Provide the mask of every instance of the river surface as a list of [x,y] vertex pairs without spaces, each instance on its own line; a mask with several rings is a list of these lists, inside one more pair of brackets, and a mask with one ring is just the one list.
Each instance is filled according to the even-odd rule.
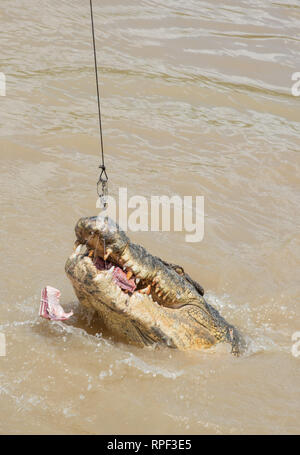
[[[292,74],[300,71],[300,4],[295,0],[183,1],[179,0],[147,1],[93,0],[97,43],[104,145],[110,195],[117,197],[119,188],[128,188],[128,195],[205,196],[205,233],[201,243],[186,242],[186,232],[128,232],[130,238],[165,259],[182,265],[205,288],[207,300],[242,331],[247,341],[247,352],[236,360],[225,345],[197,352],[178,352],[166,349],[140,349],[113,340],[94,316],[81,309],[63,267],[73,247],[75,223],[80,216],[96,214],[96,184],[100,160],[96,94],[89,7],[89,1],[0,0],[1,45],[0,71],[6,74],[6,96],[0,96],[1,263],[0,268],[0,331],[6,340],[6,356],[0,356],[0,432],[12,434],[143,434],[236,434],[299,433],[300,409],[300,352],[291,337],[300,330],[299,236],[300,98],[291,94]],[[67,323],[49,322],[38,317],[41,288],[48,284],[61,289],[63,307],[76,313]]]

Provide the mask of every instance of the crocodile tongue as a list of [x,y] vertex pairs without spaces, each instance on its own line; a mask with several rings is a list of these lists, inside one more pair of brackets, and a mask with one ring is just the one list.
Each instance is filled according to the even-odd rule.
[[[118,266],[114,266],[113,272],[112,274],[115,282],[121,289],[126,290],[130,292],[134,292],[136,288],[136,286],[134,278],[129,279],[127,278],[127,274],[119,267]],[[94,263],[98,270],[109,270],[114,265],[110,262],[104,261],[101,257],[97,257]]]

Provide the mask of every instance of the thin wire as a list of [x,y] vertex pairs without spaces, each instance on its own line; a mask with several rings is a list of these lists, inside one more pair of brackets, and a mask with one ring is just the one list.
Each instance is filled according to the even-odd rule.
[[106,177],[104,158],[104,152],[103,141],[102,132],[101,111],[100,105],[99,84],[98,77],[97,62],[96,51],[95,38],[94,25],[92,0],[90,0],[90,9],[91,15],[92,33],[93,42],[94,56],[95,70],[96,80],[97,96],[98,106],[99,128],[100,136],[101,150],[102,162],[102,166],[100,166],[104,172]]

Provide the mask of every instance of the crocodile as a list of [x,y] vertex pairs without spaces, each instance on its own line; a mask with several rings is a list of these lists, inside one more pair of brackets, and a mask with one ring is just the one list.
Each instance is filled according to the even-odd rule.
[[181,350],[208,348],[220,342],[230,343],[232,354],[239,355],[243,352],[245,344],[239,331],[225,320],[215,308],[206,302],[203,288],[187,274],[181,266],[167,262],[151,254],[142,246],[131,242],[125,232],[111,218],[100,216],[80,218],[75,227],[76,239],[73,252],[67,260],[65,270],[73,286],[75,292],[81,304],[96,311],[109,331],[128,343],[140,346],[163,345]]

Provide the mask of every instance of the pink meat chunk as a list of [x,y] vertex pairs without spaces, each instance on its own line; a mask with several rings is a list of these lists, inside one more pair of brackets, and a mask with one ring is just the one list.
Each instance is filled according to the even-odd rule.
[[[120,268],[121,267],[115,266],[113,272],[113,277],[115,282],[121,289],[126,290],[132,293],[136,288],[136,286],[134,278],[130,278],[128,281],[126,273]],[[113,265],[112,263],[105,261],[101,258],[97,257],[94,263],[98,270],[109,270]]]
[[132,293],[136,289],[136,285],[134,279],[135,278],[132,278],[128,280],[126,274],[121,268],[117,267],[116,266],[113,272],[113,276],[116,283],[121,289],[127,290]]
[[60,321],[68,319],[73,315],[73,312],[66,313],[62,307],[59,303],[60,295],[61,295],[60,291],[50,286],[47,286],[41,290],[41,298],[39,314],[42,317],[51,320]]

